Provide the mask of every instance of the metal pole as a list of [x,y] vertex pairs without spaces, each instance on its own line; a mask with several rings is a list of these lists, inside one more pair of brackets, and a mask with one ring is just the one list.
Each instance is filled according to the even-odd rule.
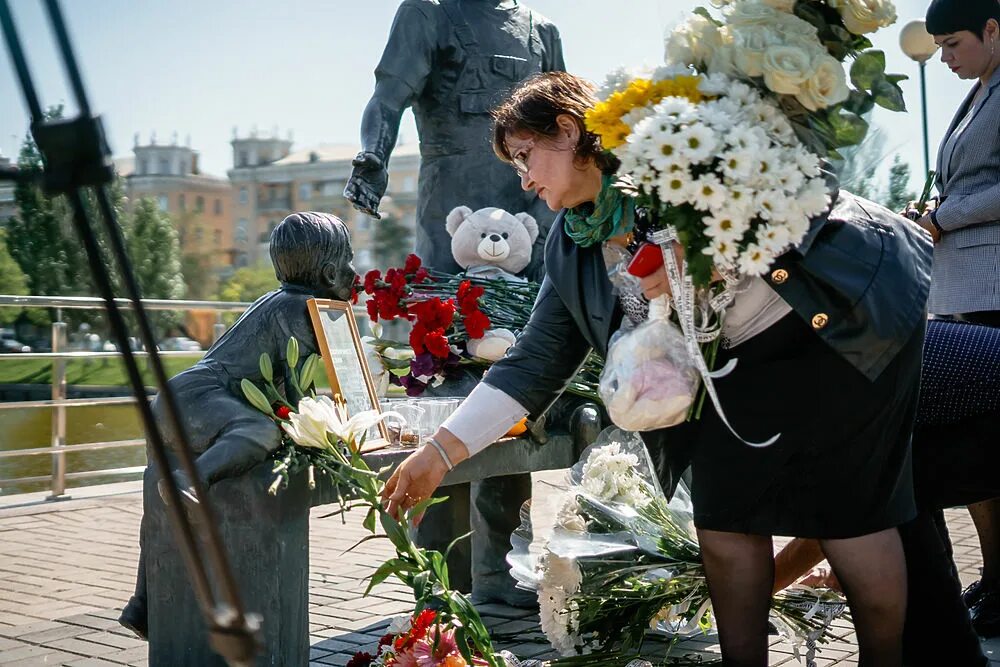
[[[63,448],[66,444],[66,407],[63,402],[67,397],[66,374],[67,363],[65,359],[56,357],[53,361],[52,372],[52,399],[55,403],[51,412],[51,445],[55,448]],[[66,457],[64,452],[55,452],[52,456],[51,494],[46,500],[60,500],[70,498],[66,494]],[[61,309],[56,307],[54,320],[52,324],[52,353],[60,352],[66,344],[66,324],[62,320]]]
[[925,170],[924,169],[925,179],[930,170],[929,152],[928,121],[926,86],[926,60],[919,63],[922,110],[923,136],[923,147]]

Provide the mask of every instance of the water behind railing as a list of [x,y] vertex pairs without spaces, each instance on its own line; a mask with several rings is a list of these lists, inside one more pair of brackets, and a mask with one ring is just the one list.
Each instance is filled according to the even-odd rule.
[[[25,297],[0,295],[0,308],[49,308],[53,313],[52,353],[0,354],[0,383],[6,395],[21,394],[16,400],[0,402],[0,495],[50,490],[59,496],[65,486],[84,486],[139,478],[146,461],[141,424],[130,389],[126,383],[123,363],[118,352],[67,351],[64,330],[60,325],[64,309],[102,309],[101,299],[74,297]],[[219,336],[225,328],[223,314],[243,312],[250,304],[225,302],[144,300],[146,310],[209,311],[216,313],[215,336]],[[161,352],[168,377],[195,363],[204,352]],[[60,376],[65,378],[71,391],[53,393],[53,377],[58,385]],[[141,369],[145,368],[145,353],[136,353]],[[130,308],[128,301],[120,300],[121,307]],[[83,445],[90,445],[82,451],[72,449]],[[68,449],[64,453],[55,445],[63,445]],[[14,451],[31,454],[11,456]],[[77,391],[84,384],[88,392]],[[65,466],[54,465],[61,458]]]

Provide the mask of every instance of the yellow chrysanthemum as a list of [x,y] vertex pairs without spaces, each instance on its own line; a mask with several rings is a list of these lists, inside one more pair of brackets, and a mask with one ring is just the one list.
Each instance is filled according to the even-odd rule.
[[699,90],[699,85],[702,79],[698,76],[683,75],[670,79],[666,79],[656,82],[646,79],[636,79],[624,90],[614,93],[586,113],[585,122],[588,129],[600,137],[602,145],[605,149],[612,149],[622,145],[632,130],[621,120],[625,115],[634,109],[656,104],[667,97],[682,97],[696,104],[706,98]]

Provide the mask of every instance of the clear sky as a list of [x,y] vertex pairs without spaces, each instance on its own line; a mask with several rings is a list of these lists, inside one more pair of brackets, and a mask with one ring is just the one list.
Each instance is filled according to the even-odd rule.
[[[129,155],[135,132],[146,142],[154,131],[159,143],[168,143],[175,131],[181,143],[190,135],[192,146],[200,152],[203,171],[222,176],[231,165],[230,140],[235,126],[243,136],[256,126],[261,133],[293,131],[297,149],[320,143],[358,142],[360,116],[373,88],[373,70],[384,44],[398,1],[390,0],[62,0],[93,107],[103,116],[115,156]],[[560,26],[568,70],[597,81],[616,66],[660,63],[664,33],[698,3],[691,0],[531,0],[528,4]],[[875,35],[876,46],[886,51],[890,71],[912,76],[903,84],[910,110],[906,115],[877,111],[874,120],[888,132],[888,151],[901,153],[915,168],[914,185],[922,179],[918,68],[898,50],[898,30],[909,20],[922,17],[929,0],[896,0],[900,23]],[[69,99],[40,0],[11,0],[45,106]],[[929,116],[932,164],[942,133],[971,84],[959,80],[935,58],[928,64]],[[0,153],[15,158],[27,127],[27,113],[5,49],[0,50]],[[402,136],[405,141],[417,140],[411,115],[405,116]]]

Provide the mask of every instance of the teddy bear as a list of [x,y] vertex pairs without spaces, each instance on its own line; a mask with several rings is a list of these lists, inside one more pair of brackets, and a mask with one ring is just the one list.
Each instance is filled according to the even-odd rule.
[[[488,207],[473,211],[469,206],[457,206],[446,217],[446,230],[452,238],[451,248],[454,259],[465,270],[466,276],[482,279],[502,279],[513,282],[526,282],[525,278],[516,275],[530,264],[532,247],[539,234],[539,229],[536,221],[529,213],[512,214],[501,208]],[[507,329],[489,329],[482,338],[468,341],[467,350],[472,356],[491,361],[500,360],[515,340],[514,334]]]

